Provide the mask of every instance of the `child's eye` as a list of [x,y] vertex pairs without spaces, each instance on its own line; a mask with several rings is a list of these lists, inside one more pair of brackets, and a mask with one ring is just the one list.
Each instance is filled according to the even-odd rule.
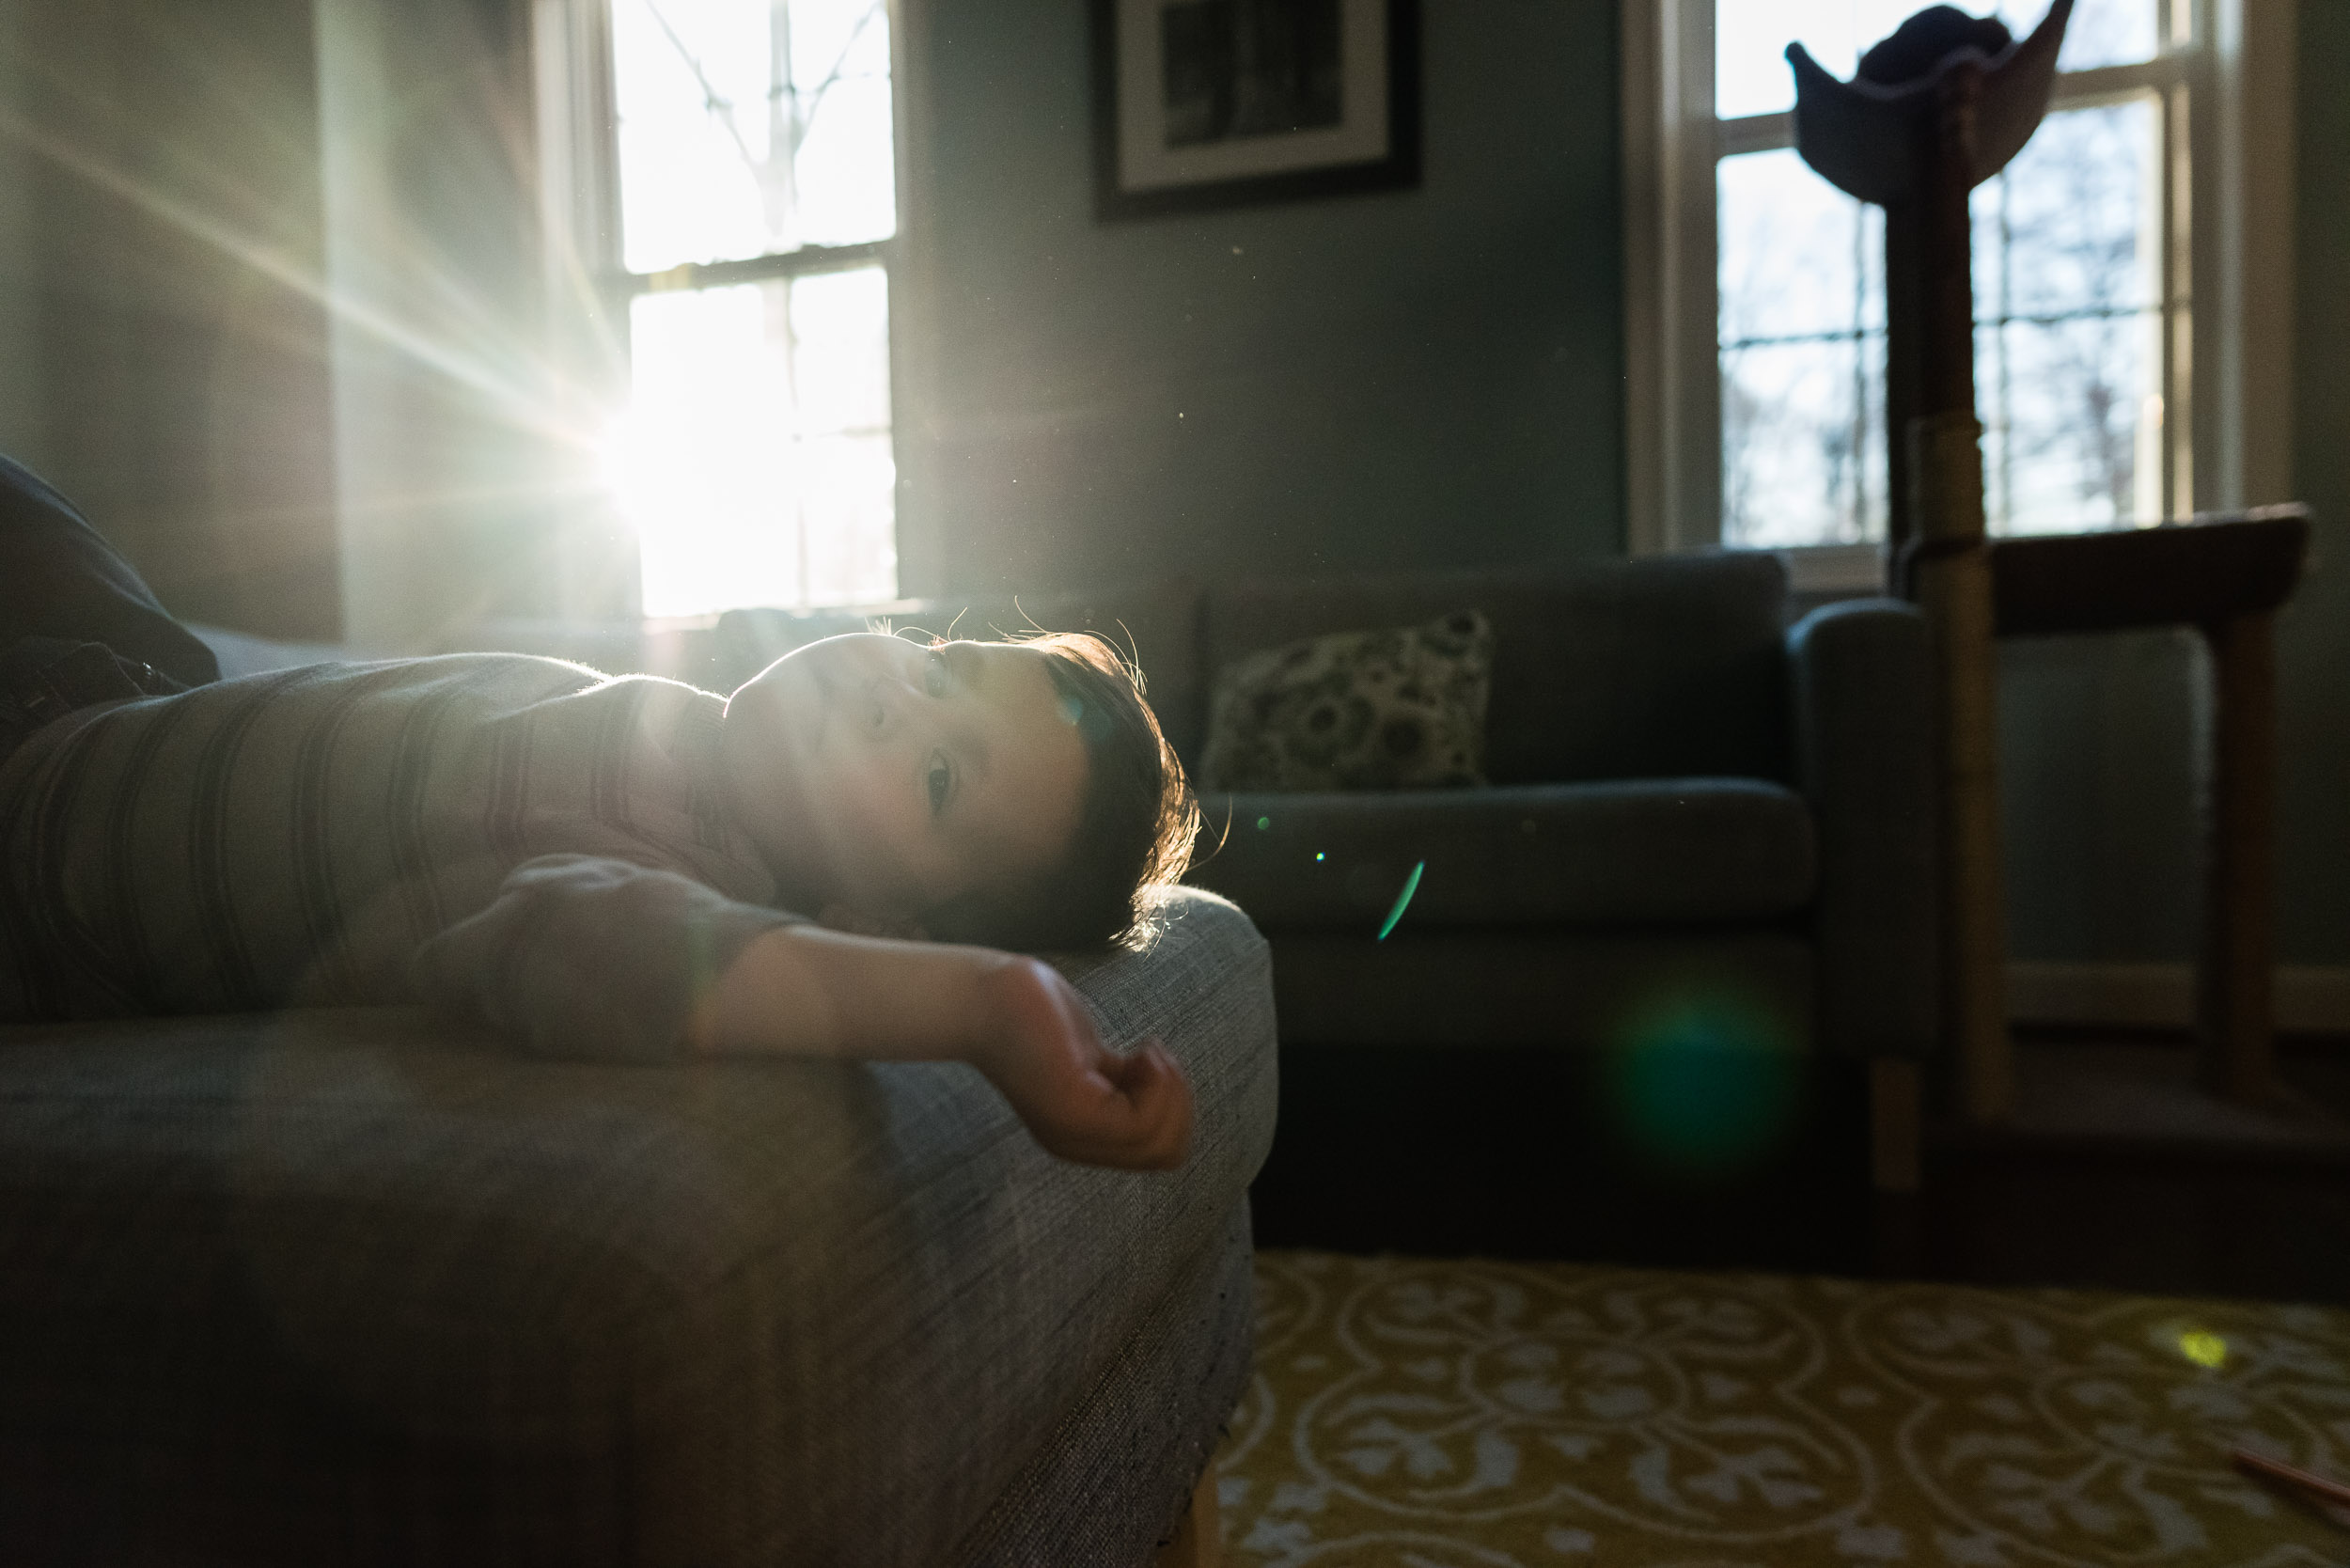
[[933,698],[943,698],[947,693],[950,678],[947,660],[942,651],[932,650],[925,666],[924,682],[926,693]]
[[950,764],[943,756],[934,756],[927,775],[927,785],[931,808],[934,815],[942,812],[951,792],[952,775]]

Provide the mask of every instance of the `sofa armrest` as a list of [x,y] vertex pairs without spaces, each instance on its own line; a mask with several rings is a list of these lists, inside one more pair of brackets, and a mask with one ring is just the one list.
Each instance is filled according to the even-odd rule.
[[1938,1015],[1932,697],[1926,628],[1914,605],[1874,597],[1831,604],[1807,616],[1788,633],[1793,753],[1797,781],[1814,814],[1820,867],[1814,931],[1819,951],[1819,1025],[1822,1043],[1855,1057],[1922,1058],[1935,1043]]
[[502,1043],[401,1008],[0,1026],[0,1533],[9,1561],[144,1561],[294,1566],[352,1560],[358,1518],[386,1547],[369,1560],[517,1568],[751,1568],[778,1563],[1140,1562],[1200,1470],[1216,1427],[1245,1390],[1251,1351],[1246,1193],[1273,1139],[1277,1068],[1269,950],[1247,918],[1221,899],[1186,889],[1159,895],[1147,947],[1060,962],[1110,1043],[1159,1035],[1193,1080],[1194,1151],[1179,1171],[1132,1172],[1075,1167],[1046,1155],[981,1076],[964,1063],[786,1058],[650,1066],[520,1059]]

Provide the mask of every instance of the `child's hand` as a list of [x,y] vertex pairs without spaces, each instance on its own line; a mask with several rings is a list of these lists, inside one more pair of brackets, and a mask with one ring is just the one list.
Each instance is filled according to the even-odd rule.
[[1122,1058],[1104,1047],[1077,993],[1049,964],[1020,957],[991,970],[984,982],[991,1026],[974,1061],[1008,1100],[1042,1146],[1058,1157],[1081,1163],[1136,1169],[1167,1169],[1180,1166],[1188,1150],[1193,1114],[1192,1090],[1181,1069],[1154,1039]]
[[1123,1058],[1104,1046],[1081,998],[1055,969],[1037,960],[974,947],[889,940],[795,923],[768,931],[744,946],[686,1023],[681,1038],[690,1051],[720,1056],[823,1056],[870,1060],[966,1060],[977,1066],[1010,1104],[1043,1148],[1065,1160],[1127,1168],[1172,1168],[1188,1151],[1193,1112],[1191,1090],[1181,1070],[1154,1040]]

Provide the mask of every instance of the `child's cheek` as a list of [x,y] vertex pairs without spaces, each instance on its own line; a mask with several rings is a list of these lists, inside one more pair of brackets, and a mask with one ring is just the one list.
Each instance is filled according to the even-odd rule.
[[868,755],[844,769],[835,780],[835,818],[854,849],[870,856],[883,854],[895,837],[896,819],[888,772],[879,764],[879,759]]

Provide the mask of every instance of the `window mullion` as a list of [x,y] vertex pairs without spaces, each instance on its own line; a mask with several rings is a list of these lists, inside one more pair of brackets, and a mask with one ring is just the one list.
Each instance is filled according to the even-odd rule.
[[1794,143],[1793,112],[1716,120],[1716,159],[1792,147]]
[[2198,467],[2204,415],[2198,393],[2198,315],[2196,301],[2201,259],[2194,221],[2198,189],[2197,107],[2186,85],[2172,86],[2162,98],[2163,346],[2164,447],[2163,514],[2168,517],[2189,515],[2198,504]]
[[1667,547],[1692,548],[1720,541],[1723,475],[1720,378],[1716,168],[1720,154],[1716,102],[1714,0],[1661,0],[1673,15],[1664,63],[1667,83],[1666,195],[1670,248],[1663,327],[1672,389],[1667,417],[1681,427],[1668,431],[1665,497]]
[[878,241],[838,246],[811,245],[790,251],[728,261],[683,264],[650,274],[621,273],[615,285],[624,294],[691,290],[846,270],[888,262],[892,241]]
[[2191,55],[2185,51],[2168,53],[2146,61],[2062,72],[2054,77],[2049,106],[2050,112],[2123,102],[2151,91],[2163,91],[2185,81],[2192,70]]

